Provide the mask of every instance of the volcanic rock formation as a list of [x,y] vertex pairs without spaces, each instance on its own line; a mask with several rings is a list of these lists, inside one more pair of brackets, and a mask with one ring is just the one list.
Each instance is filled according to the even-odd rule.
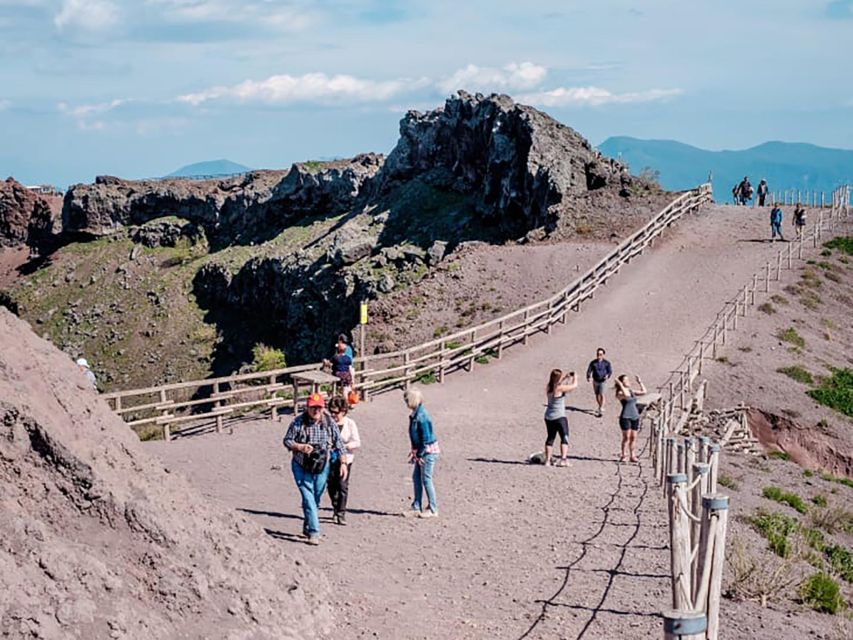
[[18,246],[27,245],[33,247],[38,247],[49,240],[58,229],[59,219],[48,200],[11,178],[0,182],[0,246]]
[[332,625],[327,582],[270,539],[256,524],[207,502],[181,477],[175,476],[143,452],[137,438],[98,396],[68,357],[32,333],[26,324],[0,307],[0,505],[0,636],[8,638],[270,638],[317,638],[329,632]]

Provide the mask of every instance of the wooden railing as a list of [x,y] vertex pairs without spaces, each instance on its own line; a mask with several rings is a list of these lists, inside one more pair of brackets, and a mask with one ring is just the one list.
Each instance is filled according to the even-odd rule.
[[656,475],[666,497],[669,511],[672,600],[672,609],[663,613],[665,639],[716,640],[718,636],[720,599],[724,566],[729,497],[716,492],[721,445],[707,438],[681,437],[694,402],[694,385],[708,359],[716,359],[719,350],[727,344],[727,332],[737,330],[738,318],[746,316],[748,307],[756,305],[756,295],[769,294],[772,282],[780,282],[782,269],[792,269],[794,259],[801,259],[808,247],[816,249],[824,235],[850,223],[850,185],[833,191],[829,211],[820,210],[814,226],[796,242],[785,243],[783,247],[723,308],[715,320],[659,389],[662,395],[658,413],[651,420],[650,436],[652,445],[649,449]]
[[[594,296],[595,292],[634,258],[642,254],[663,231],[684,215],[711,201],[711,184],[704,184],[675,199],[646,224],[628,237],[589,270],[551,297],[493,320],[407,349],[355,359],[355,384],[366,400],[371,393],[401,386],[408,387],[414,380],[444,382],[446,374],[461,369],[472,371],[476,364],[492,357],[500,359],[507,348],[519,344],[526,345],[530,337],[539,332],[550,333],[554,323],[565,323],[570,310],[579,311],[581,304]],[[103,396],[131,427],[160,427],[166,440],[176,433],[174,425],[188,425],[188,431],[204,428],[222,429],[225,420],[241,416],[248,412],[267,411],[275,419],[278,409],[298,406],[311,390],[302,393],[293,376],[305,371],[322,368],[320,362],[266,372],[236,375],[107,393]]]

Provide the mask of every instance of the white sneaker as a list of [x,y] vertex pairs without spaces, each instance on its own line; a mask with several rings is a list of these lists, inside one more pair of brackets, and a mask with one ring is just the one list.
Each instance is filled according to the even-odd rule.
[[420,512],[418,512],[418,517],[421,518],[437,518],[438,516],[438,512],[427,509],[427,510]]

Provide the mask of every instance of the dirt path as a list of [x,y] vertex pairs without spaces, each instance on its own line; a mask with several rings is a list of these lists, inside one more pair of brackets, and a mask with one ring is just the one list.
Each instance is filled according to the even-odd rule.
[[564,326],[506,354],[504,359],[423,389],[443,450],[436,478],[442,517],[418,522],[398,516],[411,500],[405,411],[399,391],[382,395],[355,410],[365,449],[356,457],[351,488],[351,526],[333,526],[325,512],[323,544],[315,549],[303,546],[297,536],[302,527],[299,500],[280,441],[287,423],[259,422],[237,428],[232,436],[212,435],[150,446],[172,469],[186,474],[207,494],[251,515],[285,545],[300,545],[306,562],[322,567],[339,591],[339,620],[348,637],[409,638],[602,638],[659,636],[661,623],[658,612],[669,604],[667,533],[664,506],[645,459],[640,465],[617,465],[618,435],[612,393],[604,419],[592,417],[593,397],[586,384],[570,397],[571,469],[525,465],[523,460],[544,441],[543,388],[552,366],[583,372],[597,345],[605,346],[617,373],[641,373],[649,386],[660,384],[710,322],[722,305],[778,247],[756,241],[768,232],[764,212],[711,206],[697,216],[686,218],[649,254],[634,262]]

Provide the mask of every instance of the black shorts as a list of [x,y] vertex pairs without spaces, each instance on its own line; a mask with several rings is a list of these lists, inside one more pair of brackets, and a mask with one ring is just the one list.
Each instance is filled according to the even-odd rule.
[[619,417],[619,423],[621,430],[626,431],[630,430],[639,431],[640,427],[640,418],[625,418]]
[[566,417],[561,417],[561,418],[550,420],[545,418],[545,422],[547,430],[546,446],[552,446],[558,433],[560,434],[561,443],[568,444],[569,432],[568,422]]

